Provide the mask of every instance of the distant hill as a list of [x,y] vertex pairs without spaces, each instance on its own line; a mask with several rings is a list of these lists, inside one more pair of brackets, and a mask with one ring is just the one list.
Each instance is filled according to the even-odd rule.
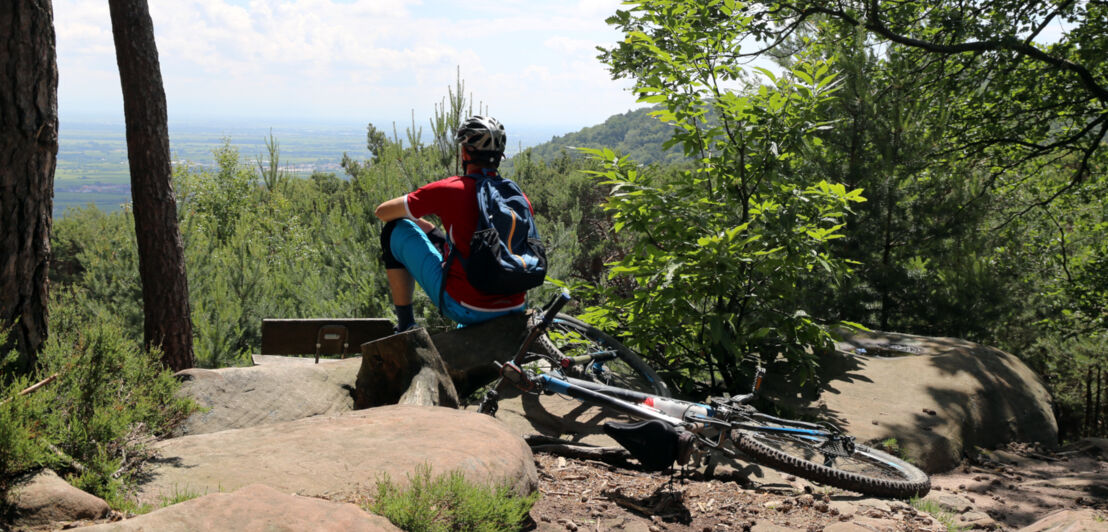
[[661,163],[674,163],[685,158],[678,147],[662,152],[662,144],[671,137],[672,127],[661,122],[649,115],[653,108],[644,108],[612,116],[601,124],[585,128],[573,133],[554,137],[551,141],[531,147],[533,157],[544,160],[551,160],[565,150],[572,156],[579,156],[572,148],[578,147],[597,148],[608,147],[621,154],[630,156],[632,160],[640,164]]

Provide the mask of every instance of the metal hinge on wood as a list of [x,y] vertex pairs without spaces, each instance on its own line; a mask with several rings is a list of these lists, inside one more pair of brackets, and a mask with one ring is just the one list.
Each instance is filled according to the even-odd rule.
[[346,327],[342,325],[325,325],[320,327],[317,336],[316,346],[315,363],[318,364],[320,356],[323,350],[324,343],[333,343],[337,345],[341,343],[342,347],[339,355],[344,359],[349,347],[348,340],[348,332]]

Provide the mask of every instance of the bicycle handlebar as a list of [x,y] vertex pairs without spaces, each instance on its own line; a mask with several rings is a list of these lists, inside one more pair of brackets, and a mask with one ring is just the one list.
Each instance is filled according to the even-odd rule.
[[544,333],[548,327],[552,324],[557,314],[571,298],[569,294],[568,290],[563,289],[547,307],[540,322],[535,326],[530,328],[528,335],[513,358],[512,361],[517,365],[521,363],[528,349],[538,336]]
[[558,312],[570,301],[571,297],[568,290],[563,289],[548,306],[541,321],[541,327],[544,329],[550,326]]

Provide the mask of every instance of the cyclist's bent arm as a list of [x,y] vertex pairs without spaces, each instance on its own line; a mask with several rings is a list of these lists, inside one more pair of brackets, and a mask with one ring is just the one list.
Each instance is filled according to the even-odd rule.
[[[382,221],[387,222],[402,218],[410,218],[407,209],[405,196],[401,196],[384,202],[377,206],[375,210],[375,215]],[[418,226],[426,232],[432,231],[436,227],[432,223],[422,219],[412,219]]]

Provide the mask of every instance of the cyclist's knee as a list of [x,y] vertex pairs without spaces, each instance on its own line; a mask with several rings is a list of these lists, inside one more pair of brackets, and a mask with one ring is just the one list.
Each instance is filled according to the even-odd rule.
[[391,247],[393,234],[396,229],[403,224],[409,224],[416,227],[412,221],[405,218],[400,218],[386,223],[381,232],[380,236],[382,259],[386,269],[396,269],[406,267],[394,255]]

